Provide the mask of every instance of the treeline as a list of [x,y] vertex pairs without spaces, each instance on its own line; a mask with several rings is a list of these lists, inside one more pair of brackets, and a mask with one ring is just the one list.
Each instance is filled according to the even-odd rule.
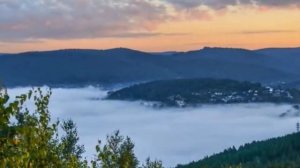
[[203,159],[186,165],[178,165],[177,168],[230,168],[228,167],[235,168],[299,168],[300,164],[300,133],[297,133],[289,135],[283,137],[275,138],[264,141],[257,142],[253,142],[249,144],[244,145],[237,149],[234,147],[228,149],[223,152]]
[[[124,137],[117,131],[111,135],[108,135],[105,142],[99,142],[95,149],[95,156],[89,161],[83,157],[84,149],[83,145],[78,144],[79,140],[76,125],[73,121],[69,120],[60,122],[51,120],[50,113],[48,109],[49,99],[51,95],[51,90],[45,94],[39,89],[34,90],[22,95],[18,96],[15,100],[11,100],[4,89],[0,89],[0,167],[3,168],[101,168],[163,168],[161,161],[147,159],[143,165],[139,162],[134,152],[134,144],[129,137]],[[27,108],[28,103],[33,103],[36,109],[31,111]]]
[[296,89],[291,89],[273,88],[264,86],[259,83],[243,82],[231,80],[223,79],[179,79],[175,80],[156,81],[142,84],[135,85],[110,93],[107,98],[109,99],[130,100],[139,100],[160,102],[168,106],[191,106],[199,104],[236,103],[263,102],[286,103],[296,103],[300,102],[300,91]]

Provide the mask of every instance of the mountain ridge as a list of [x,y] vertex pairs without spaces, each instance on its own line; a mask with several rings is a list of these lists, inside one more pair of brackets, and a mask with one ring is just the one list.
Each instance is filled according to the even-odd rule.
[[21,86],[46,85],[63,85],[116,84],[180,78],[225,78],[237,80],[244,80],[267,83],[294,82],[300,80],[300,72],[298,66],[300,63],[300,58],[297,54],[297,47],[292,53],[288,49],[280,52],[286,55],[289,54],[288,58],[278,56],[278,54],[271,55],[273,50],[267,50],[269,55],[266,55],[266,50],[253,51],[244,49],[226,48],[218,48],[206,47],[199,50],[184,52],[180,52],[165,54],[151,53],[125,48],[115,48],[106,50],[74,49],[68,49],[48,51],[39,51],[0,55],[0,78],[8,87]]
[[114,48],[102,49],[76,48],[68,48],[49,50],[39,50],[27,51],[12,53],[1,53],[0,51],[0,54],[20,54],[24,53],[41,52],[61,51],[74,50],[91,50],[98,51],[117,50],[128,50],[146,53],[157,55],[167,53],[167,54],[172,53],[184,53],[188,52],[199,51],[209,49],[226,49],[241,50],[245,50],[249,51],[258,52],[268,50],[300,50],[300,46],[298,47],[274,47],[255,49],[249,49],[234,47],[224,47],[204,46],[204,47],[197,49],[186,51],[178,51],[174,50],[162,51],[151,52],[134,49],[130,48],[122,47],[116,47]]

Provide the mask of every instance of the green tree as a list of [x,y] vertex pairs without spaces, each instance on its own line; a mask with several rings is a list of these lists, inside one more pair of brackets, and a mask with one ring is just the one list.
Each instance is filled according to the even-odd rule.
[[142,168],[165,168],[163,166],[162,161],[157,160],[151,161],[150,157],[149,159],[148,157],[146,160],[146,163],[142,165]]
[[64,121],[61,126],[63,131],[65,135],[61,138],[61,140],[59,144],[60,156],[63,161],[71,160],[79,162],[77,164],[79,165],[86,164],[86,162],[82,163],[81,161],[82,157],[82,155],[85,151],[84,147],[85,146],[77,144],[79,143],[79,136],[78,136],[76,124],[71,120],[66,120],[68,121]]
[[77,159],[81,159],[82,158],[82,154],[86,151],[85,150],[83,145],[78,145],[79,140],[76,124],[71,120],[67,120],[69,121],[64,121],[62,125],[62,128],[66,135],[61,138],[62,152],[64,154],[64,158],[68,160],[71,156],[75,156]]
[[129,137],[123,138],[125,137],[121,136],[119,131],[117,131],[111,135],[108,135],[106,141],[107,139],[107,144],[102,145],[100,140],[98,144],[96,147],[97,154],[97,158],[93,161],[92,160],[93,166],[93,167],[110,168],[137,168],[139,163],[134,153],[134,145]]
[[[100,140],[96,148],[97,156],[95,160],[91,161],[91,165],[88,164],[87,160],[81,158],[84,151],[84,146],[78,144],[79,138],[76,125],[72,120],[64,121],[61,125],[59,121],[51,121],[51,117],[48,108],[50,97],[52,93],[50,89],[45,93],[40,89],[35,89],[19,96],[13,101],[11,101],[5,89],[0,89],[0,168],[34,168],[38,167],[45,168],[86,168],[90,167],[113,168],[138,168],[139,163],[134,153],[134,145],[129,137],[124,138],[118,131],[111,135],[107,136],[107,142],[103,147]],[[152,163],[149,158],[146,163],[146,168],[160,168],[155,165],[161,165],[161,161],[156,161]],[[31,112],[26,106],[32,102],[35,108]],[[59,125],[63,132],[62,136],[59,135]]]
[[[0,133],[1,137],[0,144],[0,153],[1,167],[78,167],[79,163],[86,163],[81,161],[79,155],[82,153],[76,153],[76,151],[71,151],[67,153],[68,157],[61,158],[61,156],[67,156],[63,152],[67,149],[65,144],[69,144],[74,142],[66,142],[71,139],[58,140],[58,131],[59,121],[52,123],[48,107],[51,94],[52,94],[50,89],[44,95],[41,89],[36,89],[25,94],[20,95],[13,101],[9,103],[9,97],[3,89],[2,89],[0,97]],[[26,107],[27,103],[34,103],[35,108],[32,112]],[[66,132],[66,138],[75,132]],[[68,127],[65,131],[70,131]]]

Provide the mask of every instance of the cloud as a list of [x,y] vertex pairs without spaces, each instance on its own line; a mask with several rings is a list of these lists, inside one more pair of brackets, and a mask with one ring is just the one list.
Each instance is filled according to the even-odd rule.
[[181,9],[187,9],[198,8],[200,6],[207,6],[213,8],[223,8],[229,5],[236,5],[237,3],[237,1],[235,0],[192,0],[188,1],[176,0],[165,0],[176,7],[174,8]]
[[[57,88],[52,90],[53,92],[50,103],[50,111],[53,119],[73,119],[77,124],[79,130],[80,142],[85,145],[89,159],[95,152],[94,147],[99,139],[104,140],[107,134],[119,129],[123,135],[127,135],[131,137],[135,143],[137,156],[142,160],[149,156],[163,160],[166,167],[173,167],[179,163],[186,163],[223,150],[234,145],[237,146],[250,142],[287,134],[295,131],[295,124],[299,118],[293,117],[281,118],[277,117],[282,113],[292,108],[292,105],[258,104],[216,105],[204,105],[198,108],[175,109],[175,108],[158,109],[148,108],[143,106],[138,102],[109,101],[96,99],[106,96],[106,92],[97,88],[89,87],[88,88],[66,89]],[[7,91],[13,97],[22,93],[26,93],[30,88],[14,88]]]
[[259,30],[257,31],[246,31],[231,33],[234,34],[251,34],[249,35],[254,34],[270,34],[285,33],[292,33],[297,32],[299,31],[291,30]]
[[189,0],[185,1],[179,0],[165,0],[168,2],[178,8],[194,8],[199,6],[203,4],[204,3],[200,0]]
[[187,33],[163,33],[147,32],[137,33],[131,32],[133,33],[128,32],[130,33],[122,33],[110,35],[104,35],[101,37],[106,37],[123,38],[142,38],[147,37],[164,36],[181,36],[190,35]]
[[254,2],[258,4],[256,5],[263,5],[273,7],[279,7],[294,6],[298,6],[299,8],[300,2],[299,0],[258,0]]
[[85,38],[118,37],[132,32],[136,33],[154,30],[157,25],[169,17],[166,12],[165,6],[145,0],[122,0],[118,1],[104,0],[40,0],[36,1],[28,0],[0,0],[0,37],[1,41],[17,39],[62,39]]
[[221,9],[225,8],[229,6],[246,5],[269,6],[267,7],[281,7],[294,6],[298,6],[300,5],[300,1],[298,0],[191,0],[187,1],[179,0],[165,0],[169,3],[173,5],[178,8],[182,8],[187,9],[196,8],[200,6],[205,6],[209,7],[213,9]]
[[177,17],[186,19],[209,20],[215,17],[225,13],[233,9],[235,8],[229,8],[232,7],[248,7],[256,9],[260,9],[281,8],[296,7],[300,8],[300,1],[298,0],[163,0],[176,11],[177,15]]
[[[70,39],[103,38],[111,37],[120,38],[134,38],[156,36],[160,34],[154,31],[161,24],[170,21],[175,21],[183,19],[191,19],[206,20],[210,19],[217,11],[226,9],[229,6],[240,6],[244,5],[274,7],[280,7],[299,6],[300,0],[120,0],[116,1],[108,0],[0,0],[0,42],[23,41],[27,42],[31,41],[47,39]],[[174,12],[170,12],[172,8]]]

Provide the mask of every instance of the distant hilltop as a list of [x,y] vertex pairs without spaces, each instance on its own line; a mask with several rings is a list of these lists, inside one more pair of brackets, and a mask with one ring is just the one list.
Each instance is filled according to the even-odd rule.
[[292,89],[273,88],[269,86],[264,86],[258,83],[242,82],[225,79],[179,79],[177,80],[169,80],[157,81],[135,85],[112,92],[109,93],[107,99],[117,100],[140,101],[145,101],[153,107],[188,107],[206,104],[220,104],[243,103],[300,103],[300,90]]
[[229,48],[214,48],[206,47],[199,50],[184,52],[174,52],[150,53],[124,48],[118,48],[106,50],[72,49],[51,51],[29,52],[14,54],[3,54],[0,58],[0,81],[9,87],[24,86],[38,86],[42,85],[57,86],[109,85],[147,81],[173,79],[203,78],[230,79],[244,81],[258,82],[270,84],[283,84],[287,86],[300,86],[300,48],[272,48],[268,49],[252,50]]

